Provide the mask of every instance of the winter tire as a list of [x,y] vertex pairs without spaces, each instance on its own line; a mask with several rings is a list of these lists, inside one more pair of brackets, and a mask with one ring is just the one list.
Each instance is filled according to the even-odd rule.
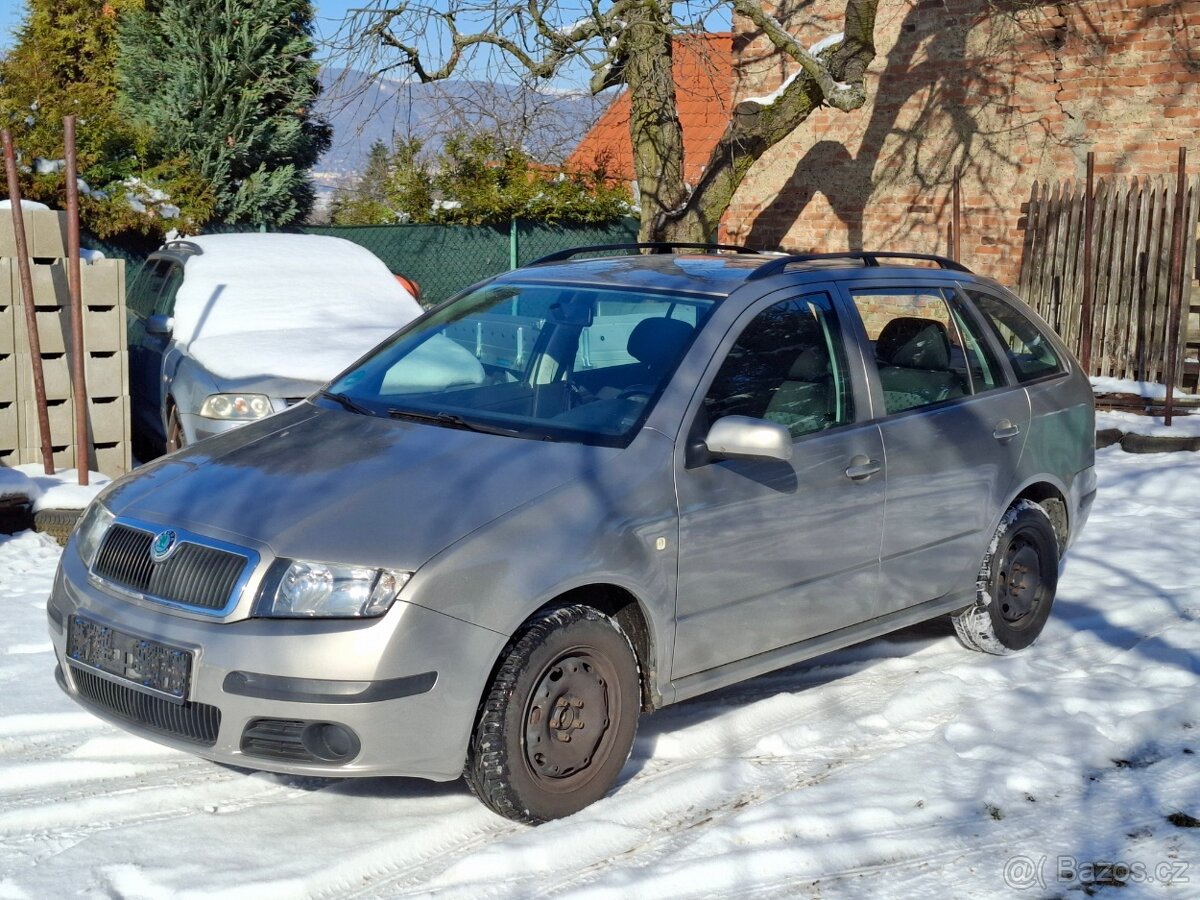
[[629,641],[615,621],[589,606],[573,605],[538,614],[517,633],[506,648],[478,713],[464,774],[473,793],[492,810],[508,818],[532,824],[572,814],[606,795],[628,758],[637,726],[640,698],[637,658]]
[[984,556],[977,582],[977,603],[953,616],[956,633],[965,647],[988,653],[1002,655],[1028,647],[1037,639],[1049,617],[1056,589],[1059,557],[1057,538],[1049,516],[1041,506],[1029,500],[1020,500],[1006,511]]
[[65,545],[76,524],[81,512],[80,510],[47,509],[36,512],[33,517],[35,530],[48,535],[55,539],[60,545]]

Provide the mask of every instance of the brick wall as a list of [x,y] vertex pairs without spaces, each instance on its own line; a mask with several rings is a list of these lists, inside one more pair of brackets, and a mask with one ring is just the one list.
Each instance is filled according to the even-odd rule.
[[[1191,172],[1200,171],[1200,0],[1080,0],[1068,3],[1038,3],[1025,0],[880,0],[876,34],[878,54],[868,73],[868,106],[849,114],[821,109],[787,141],[769,150],[746,177],[725,218],[723,237],[757,246],[812,252],[859,248],[948,252],[953,172],[963,171],[963,262],[1010,285],[1017,283],[1022,235],[1022,209],[1035,179],[1084,178],[1086,151],[1096,150],[1098,173],[1149,174],[1173,172],[1180,140],[1189,147]],[[741,19],[734,22],[738,101],[767,93],[794,69]],[[840,29],[841,4],[834,0],[793,0],[790,28],[808,45]]]

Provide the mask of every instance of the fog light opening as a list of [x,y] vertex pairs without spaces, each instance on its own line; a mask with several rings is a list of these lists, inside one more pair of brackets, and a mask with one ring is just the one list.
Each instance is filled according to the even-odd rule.
[[340,724],[319,722],[307,725],[301,735],[301,742],[306,751],[319,760],[332,763],[347,763],[359,754],[360,742],[354,732]]

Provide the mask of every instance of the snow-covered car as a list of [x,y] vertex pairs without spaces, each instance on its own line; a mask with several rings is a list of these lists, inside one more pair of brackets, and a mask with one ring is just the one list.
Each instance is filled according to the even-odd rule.
[[226,764],[306,775],[460,777],[495,812],[530,823],[570,814],[607,793],[625,764],[641,713],[948,613],[963,644],[1003,654],[1032,645],[1050,616],[1062,556],[1085,524],[1095,494],[1093,397],[1088,379],[1055,334],[1010,292],[946,259],[861,253],[822,257],[712,251],[547,259],[489,281],[428,312],[303,403],[140,468],[104,491],[84,514],[63,555],[48,609],[60,685],[84,707],[139,734]]
[[365,248],[340,238],[313,235],[252,233],[203,236],[168,243],[149,257],[136,276],[129,291],[127,314],[132,421],[141,446],[171,451],[294,405],[422,312],[420,306],[378,258]]

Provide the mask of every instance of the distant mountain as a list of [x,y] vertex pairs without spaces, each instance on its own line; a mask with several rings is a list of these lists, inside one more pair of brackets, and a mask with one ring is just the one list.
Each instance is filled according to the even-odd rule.
[[418,137],[435,153],[446,135],[457,130],[481,128],[500,133],[508,142],[524,148],[536,159],[550,163],[560,163],[578,143],[615,95],[610,91],[595,98],[585,91],[572,92],[539,90],[512,84],[457,80],[426,84],[391,78],[375,78],[355,70],[329,68],[322,71],[323,92],[318,107],[333,125],[333,144],[313,172],[321,191],[331,190],[340,181],[360,171],[371,143],[380,139],[390,146],[398,139]]

